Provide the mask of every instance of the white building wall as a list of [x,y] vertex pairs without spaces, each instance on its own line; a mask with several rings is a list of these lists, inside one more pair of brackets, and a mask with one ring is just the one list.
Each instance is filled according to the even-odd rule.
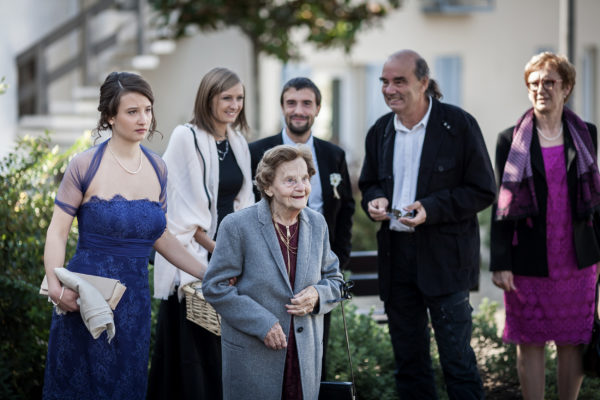
[[78,0],[54,0],[50,1],[28,0],[0,0],[0,77],[5,77],[9,87],[6,93],[0,96],[0,143],[0,158],[13,148],[17,127],[18,103],[17,99],[18,77],[16,63],[16,55],[25,50],[33,43],[76,14],[78,10]]
[[[598,56],[600,53],[600,26],[598,22],[598,16],[600,16],[600,1],[596,0],[576,0],[576,6],[577,24],[576,26],[575,37],[577,45],[576,54],[577,79],[576,90],[573,98],[576,111],[580,112],[584,109],[583,100],[583,72],[584,54],[587,49],[594,49]],[[593,113],[595,118],[591,121],[599,125],[600,121],[600,58],[596,57],[596,64],[594,69],[596,78],[595,87],[587,88],[595,94],[596,104],[593,105]]]
[[155,98],[154,108],[159,130],[164,136],[162,141],[159,134],[147,145],[161,154],[166,148],[171,133],[176,126],[190,121],[193,115],[194,102],[199,85],[204,74],[215,67],[226,67],[237,73],[246,88],[246,117],[251,125],[254,107],[250,93],[254,90],[254,84],[251,80],[251,69],[250,60],[251,52],[249,43],[243,35],[236,29],[231,28],[220,32],[198,34],[178,41],[176,49],[172,54],[161,57],[159,66],[154,70],[142,72],[142,74],[152,87]]
[[[360,165],[363,155],[365,133],[375,117],[387,111],[379,93],[378,72],[389,54],[403,48],[414,48],[427,60],[432,70],[432,77],[436,78],[436,60],[442,56],[460,56],[461,87],[460,92],[461,106],[478,119],[489,149],[492,153],[497,133],[515,122],[529,105],[523,79],[523,67],[532,55],[543,49],[558,50],[559,0],[496,0],[491,12],[475,12],[463,15],[433,15],[422,12],[422,0],[404,0],[402,8],[393,12],[378,25],[360,33],[355,46],[348,55],[340,50],[319,50],[306,44],[301,49],[303,66],[317,83],[327,89],[333,79],[340,79],[340,143],[347,151],[350,164]],[[253,95],[255,82],[251,81],[251,50],[248,40],[239,30],[232,28],[223,31],[199,34],[178,41],[174,54],[162,56],[157,70],[142,72],[155,90],[158,125],[165,138],[158,138],[149,146],[163,152],[173,127],[190,119],[197,87],[203,74],[215,66],[224,66],[237,71],[247,88],[246,114],[253,127]],[[0,0],[0,25],[3,33],[0,37],[0,76],[5,76],[10,85],[8,93],[0,97],[0,154],[10,147],[17,123],[16,77],[15,56],[37,39],[76,13],[79,2],[75,0],[38,1],[34,0]],[[279,99],[284,69],[280,62],[271,57],[260,56],[261,130],[251,132],[250,139],[270,135],[280,130],[282,122]],[[600,28],[596,20],[600,12],[600,0],[576,0],[576,56],[574,61],[579,73],[582,69],[584,49],[600,49]],[[330,116],[323,113],[317,121],[317,136],[326,136]],[[574,111],[581,113],[583,109],[583,92],[580,86],[576,86],[573,98]],[[598,79],[592,93],[600,101],[600,83]],[[331,103],[330,90],[324,90],[324,102]],[[600,78],[600,61],[595,64],[595,76]],[[75,86],[68,81],[57,87]],[[596,110],[595,117],[600,119],[600,111]]]
[[[357,43],[348,56],[339,50],[319,51],[308,45],[303,48],[304,60],[316,72],[330,69],[332,64],[349,69],[366,68],[370,65],[382,65],[388,55],[403,48],[409,48],[417,51],[427,60],[432,72],[432,77],[436,78],[435,61],[438,56],[457,55],[462,58],[462,107],[476,117],[484,134],[488,148],[493,154],[497,133],[514,124],[519,117],[530,105],[523,79],[523,68],[531,56],[543,49],[558,51],[559,0],[495,0],[493,10],[489,12],[475,12],[463,15],[426,14],[421,9],[421,0],[404,0],[402,8],[389,15],[380,26],[359,34]],[[600,29],[596,19],[600,12],[600,0],[578,0],[576,11],[576,68],[580,71],[584,46],[598,46],[600,41]],[[365,132],[373,121],[356,119],[352,113],[348,113],[343,117],[352,121],[344,133],[350,138],[342,139],[342,143],[353,159],[362,159]],[[357,104],[343,109],[367,109],[374,106],[365,102],[368,95],[348,97],[343,100]],[[576,85],[574,96],[576,113],[581,111],[581,96]]]

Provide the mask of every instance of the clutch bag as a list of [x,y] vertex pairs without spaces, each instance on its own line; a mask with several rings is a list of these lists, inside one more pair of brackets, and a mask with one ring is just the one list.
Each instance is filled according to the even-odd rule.
[[[114,311],[125,291],[126,287],[119,280],[94,275],[79,273],[74,273],[95,287],[106,301],[112,310]],[[40,288],[39,294],[48,296],[48,287],[47,278],[45,275]]]

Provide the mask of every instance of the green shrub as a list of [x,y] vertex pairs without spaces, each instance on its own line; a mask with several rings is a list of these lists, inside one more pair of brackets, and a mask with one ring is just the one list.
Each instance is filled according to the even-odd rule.
[[5,83],[5,77],[2,77],[0,80],[0,95],[5,93],[8,87],[8,84]]
[[488,399],[520,398],[520,391],[516,367],[516,347],[512,344],[503,343],[496,319],[498,312],[498,303],[489,301],[486,297],[480,305],[478,312],[473,315],[473,322],[472,345],[477,356],[481,375]]
[[[395,369],[393,352],[386,324],[378,324],[368,315],[358,314],[355,306],[350,303],[345,305],[346,315],[358,397],[362,399],[397,399],[393,374]],[[516,369],[516,346],[503,343],[497,321],[498,303],[484,299],[478,310],[473,316],[473,324],[472,345],[476,354],[487,399],[522,399]],[[332,311],[332,317],[328,353],[328,380],[350,381],[350,376],[341,313],[338,307]],[[546,399],[553,400],[558,399],[556,384],[556,350],[550,345],[546,352]],[[431,352],[439,400],[447,399],[444,381],[436,345],[432,335]],[[600,380],[585,377],[578,399],[592,400],[597,399],[600,392]]]
[[[356,383],[356,389],[358,398],[366,400],[383,400],[396,398],[396,392],[393,374],[395,367],[394,358],[388,332],[387,325],[379,325],[372,319],[371,314],[365,315],[356,312],[356,306],[350,303],[344,302],[353,365]],[[330,333],[327,356],[327,375],[329,380],[342,381],[350,381],[351,379],[340,307],[336,307],[332,312]]]
[[376,233],[381,223],[370,220],[360,205],[361,198],[359,194],[355,194],[356,208],[353,218],[352,235],[352,251],[368,251],[377,249]]
[[[53,201],[58,184],[70,157],[83,146],[83,139],[65,153],[59,154],[57,148],[51,149],[49,135],[38,138],[25,138],[19,140],[14,151],[0,161],[0,258],[3,263],[3,273],[0,277],[0,356],[0,399],[23,399],[40,398],[51,315],[51,309],[46,299],[38,294],[40,283],[44,275],[43,258],[45,235],[53,210]],[[68,240],[67,255],[72,254],[75,245],[76,228]]]

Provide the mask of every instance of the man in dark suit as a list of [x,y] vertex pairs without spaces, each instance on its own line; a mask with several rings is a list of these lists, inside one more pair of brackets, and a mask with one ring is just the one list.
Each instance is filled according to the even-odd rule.
[[[315,137],[312,133],[312,126],[320,110],[321,102],[321,94],[317,86],[308,78],[298,77],[290,80],[283,87],[280,99],[285,125],[282,131],[275,135],[250,143],[252,173],[254,177],[257,166],[265,151],[275,146],[283,144],[304,145],[311,149],[317,173],[310,179],[312,188],[308,203],[309,207],[318,211],[324,216],[328,227],[331,248],[339,259],[341,270],[346,267],[350,259],[352,218],[355,207],[349,175],[344,151],[338,146]],[[330,321],[330,316],[326,313],[323,346],[323,376],[325,376],[325,359]],[[255,191],[257,201],[261,196]]]
[[491,162],[476,120],[460,108],[439,102],[441,95],[436,83],[430,78],[427,62],[414,51],[404,50],[393,54],[385,61],[381,77],[383,97],[392,112],[381,117],[369,130],[366,140],[365,158],[358,185],[363,195],[362,206],[371,219],[382,222],[377,238],[380,295],[385,305],[396,362],[396,383],[401,399],[436,399],[435,382],[430,359],[429,316],[434,330],[449,397],[453,399],[481,399],[484,395],[474,353],[470,345],[472,324],[468,290],[478,282],[480,241],[477,213],[493,203],[496,190]]

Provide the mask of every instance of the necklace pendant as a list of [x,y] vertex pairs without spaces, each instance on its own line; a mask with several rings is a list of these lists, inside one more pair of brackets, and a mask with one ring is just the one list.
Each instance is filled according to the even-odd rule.
[[[223,161],[227,155],[229,151],[229,144],[227,139],[225,137],[224,141],[217,141],[217,147],[218,159],[221,161]],[[225,149],[223,150],[222,151],[219,147],[219,145],[224,142],[225,144]]]

